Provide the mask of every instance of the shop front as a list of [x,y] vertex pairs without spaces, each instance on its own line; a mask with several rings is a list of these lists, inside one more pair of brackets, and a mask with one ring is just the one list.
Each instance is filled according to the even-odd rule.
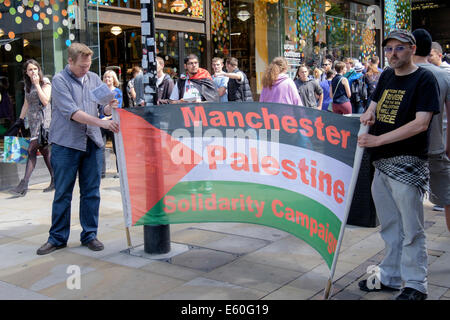
[[[256,99],[261,90],[261,77],[270,61],[277,56],[283,56],[289,60],[292,77],[299,64],[304,63],[312,67],[320,66],[325,55],[331,55],[336,59],[347,57],[363,60],[374,55],[382,57],[380,45],[383,34],[396,27],[410,28],[411,0],[170,0],[155,0],[157,54],[165,60],[167,73],[176,79],[184,72],[183,57],[192,52],[199,56],[201,66],[211,71],[211,59],[216,56],[225,57],[233,56],[239,60],[239,67],[247,74]],[[0,73],[2,88],[9,94],[13,121],[23,105],[22,64],[31,57],[41,63],[44,73],[50,77],[61,70],[66,63],[67,46],[73,41],[80,41],[89,45],[94,51],[92,71],[102,74],[108,67],[118,71],[124,89],[131,67],[141,64],[141,47],[140,2],[136,0],[0,0]],[[7,126],[9,122],[1,112],[0,125]]]
[[[81,41],[87,43],[94,50],[94,55],[91,70],[98,73],[100,66],[97,23],[88,22],[87,16],[97,16],[97,6],[85,6],[74,0],[44,0],[40,1],[26,0],[0,0],[0,75],[2,86],[2,93],[0,118],[0,136],[17,117],[20,113],[24,100],[23,77],[22,66],[29,59],[34,59],[41,65],[44,75],[50,79],[58,72],[62,70],[67,62],[67,47],[74,41]],[[8,94],[8,106],[6,106],[5,98]],[[5,110],[9,108],[9,113]]]

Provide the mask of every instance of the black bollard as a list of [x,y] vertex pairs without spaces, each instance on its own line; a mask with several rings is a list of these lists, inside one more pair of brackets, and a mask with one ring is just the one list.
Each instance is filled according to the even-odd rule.
[[149,254],[164,254],[169,252],[171,248],[170,243],[170,225],[144,225],[144,251]]

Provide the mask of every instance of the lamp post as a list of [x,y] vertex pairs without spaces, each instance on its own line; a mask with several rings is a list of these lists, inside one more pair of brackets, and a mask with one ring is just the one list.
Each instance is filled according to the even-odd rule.
[[[156,48],[155,29],[155,19],[154,0],[141,0],[141,29],[142,51],[143,89],[144,94],[145,106],[157,105],[157,85],[156,87],[157,75]],[[151,254],[163,254],[170,252],[170,230],[169,225],[144,225],[144,252]],[[163,177],[162,173],[157,173],[155,181],[150,181],[150,179],[146,179],[147,183],[152,185],[156,185],[157,189],[163,188]],[[148,142],[153,144],[152,149],[157,155],[161,147],[152,139]],[[152,190],[151,186],[148,185],[146,190]],[[157,167],[161,169],[162,165]]]

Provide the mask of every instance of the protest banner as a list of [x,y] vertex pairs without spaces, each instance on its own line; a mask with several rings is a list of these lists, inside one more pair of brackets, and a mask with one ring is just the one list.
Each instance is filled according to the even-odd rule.
[[117,139],[125,220],[127,226],[214,222],[240,222],[264,225],[285,231],[305,241],[319,253],[334,273],[333,263],[344,228],[359,168],[360,158],[355,160],[358,133],[360,126],[359,119],[335,114],[314,109],[282,104],[249,102],[245,103],[219,103],[185,104],[162,106],[148,106],[144,108],[118,109],[116,117],[120,122],[120,132]]

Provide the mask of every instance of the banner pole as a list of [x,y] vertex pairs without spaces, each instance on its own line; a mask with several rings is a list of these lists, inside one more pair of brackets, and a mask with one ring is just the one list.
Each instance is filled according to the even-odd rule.
[[[336,267],[337,261],[340,251],[340,247],[343,240],[344,233],[347,220],[351,206],[354,192],[359,174],[364,148],[362,148],[357,145],[354,161],[352,177],[350,182],[344,214],[344,219],[342,223],[338,241],[336,251],[330,271],[330,275],[325,288],[323,298],[328,301],[333,283],[333,279]],[[359,131],[357,136],[368,132],[369,127],[362,124],[361,123]]]
[[[121,131],[117,132],[119,133],[114,133],[114,141],[116,149],[116,153],[120,183],[120,188],[123,208],[125,228],[128,248],[130,250],[132,246],[129,228],[132,224],[131,213],[131,209],[129,193],[129,188],[127,176],[127,170],[125,160],[125,155],[124,151],[123,140]],[[119,112],[115,109],[113,109],[112,113],[114,121],[118,122],[120,128],[120,119]]]

